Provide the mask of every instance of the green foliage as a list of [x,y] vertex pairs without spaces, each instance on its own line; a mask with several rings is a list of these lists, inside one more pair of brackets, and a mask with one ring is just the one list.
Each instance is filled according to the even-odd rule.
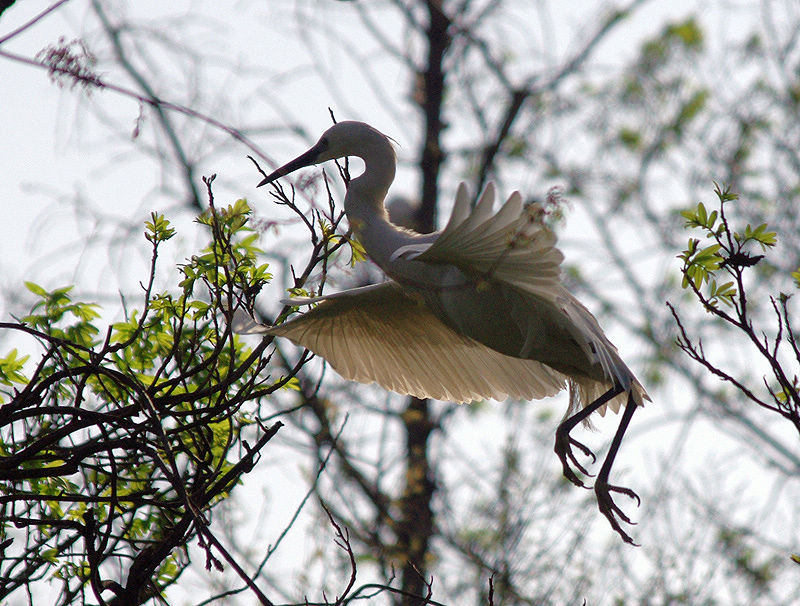
[[[366,253],[361,243],[354,239],[343,237],[336,233],[336,225],[319,215],[317,217],[318,232],[322,239],[321,248],[328,253],[333,250],[337,249],[345,244],[349,245],[351,256],[348,264],[353,268],[356,264],[366,260]],[[292,294],[292,296],[301,296]]]
[[40,299],[31,309],[31,314],[23,318],[23,322],[46,333],[54,338],[63,339],[84,347],[91,347],[96,343],[95,338],[100,331],[91,322],[99,317],[98,305],[91,303],[73,301],[70,295],[73,286],[62,287],[49,292],[37,284],[30,282],[25,282],[26,288]]
[[[695,62],[704,48],[704,33],[698,21],[693,16],[683,20],[667,24],[654,36],[646,40],[641,46],[637,60],[624,72],[612,89],[620,107],[608,118],[614,128],[611,145],[618,145],[627,152],[636,154],[640,161],[648,163],[651,159],[671,152],[680,154],[682,148],[678,145],[686,138],[696,134],[696,125],[703,125],[713,112],[710,102],[714,91],[691,77],[687,65]],[[625,190],[632,184],[623,182],[615,198],[624,199],[631,194]]]
[[153,212],[151,215],[151,221],[145,222],[146,231],[145,232],[145,238],[152,243],[155,244],[171,239],[176,233],[174,229],[170,226],[169,221],[165,219],[163,215]]
[[694,17],[690,17],[683,21],[667,24],[656,37],[645,42],[640,52],[640,61],[643,68],[648,71],[668,63],[675,51],[686,51],[694,53],[703,50],[704,34],[702,29]]
[[8,386],[15,384],[26,384],[28,380],[22,372],[25,364],[30,356],[19,357],[17,349],[13,348],[5,357],[0,358],[0,384]]
[[[244,199],[222,209],[211,208],[197,219],[210,230],[209,244],[179,268],[181,275],[177,289],[153,294],[158,247],[177,233],[168,220],[155,212],[145,224],[145,239],[153,248],[151,275],[142,305],[123,320],[102,328],[99,305],[79,300],[69,286],[49,290],[31,282],[25,284],[36,299],[28,315],[11,328],[36,339],[42,350],[38,365],[25,373],[30,357],[13,349],[0,359],[0,386],[19,386],[21,391],[0,391],[0,472],[4,502],[0,541],[13,536],[15,541],[6,548],[2,572],[8,592],[43,574],[62,581],[66,592],[84,591],[83,586],[113,572],[103,562],[132,561],[130,586],[144,587],[153,580],[161,588],[175,581],[183,569],[181,551],[191,536],[206,527],[209,510],[228,495],[254,463],[254,458],[281,424],[266,429],[259,421],[266,396],[287,385],[297,387],[293,374],[272,382],[266,373],[268,340],[251,350],[230,332],[225,316],[238,306],[246,305],[271,277],[266,264],[259,262],[258,234],[248,227],[250,209]],[[77,541],[93,546],[91,551],[70,547]],[[245,435],[256,446],[245,446]]]
[[720,531],[718,538],[721,548],[728,556],[737,573],[749,578],[752,584],[762,590],[766,589],[769,584],[775,577],[775,572],[779,563],[774,557],[761,561],[757,561],[757,551],[747,543],[748,533],[744,531],[732,528],[727,528]]
[[[730,191],[716,186],[719,207],[711,212],[700,202],[694,209],[681,212],[688,229],[702,232],[702,238],[690,238],[686,249],[678,257],[682,260],[683,288],[691,291],[705,310],[735,330],[735,336],[743,339],[735,348],[751,347],[755,360],[762,360],[770,371],[756,386],[748,385],[732,372],[715,363],[707,354],[699,338],[690,336],[675,307],[668,303],[679,330],[678,346],[688,355],[717,377],[730,384],[746,399],[792,423],[800,431],[800,380],[788,360],[800,360],[800,342],[793,325],[794,319],[789,307],[790,295],[784,294],[769,297],[776,324],[772,331],[756,327],[756,319],[763,319],[764,307],[752,306],[753,292],[748,292],[745,277],[765,256],[751,254],[750,248],[767,253],[777,244],[777,236],[765,222],[755,226],[748,224],[741,230],[728,215],[738,196]],[[752,575],[753,584],[766,583],[771,579],[771,566],[753,566],[747,550],[736,555],[739,571]],[[792,272],[791,277],[796,288],[800,288],[797,272]],[[725,303],[726,308],[719,307],[719,302]],[[725,547],[732,548],[729,540]]]
[[767,231],[768,227],[766,223],[763,223],[753,229],[750,224],[746,225],[744,233],[734,233],[734,237],[738,242],[745,243],[750,241],[757,242],[763,251],[777,243],[776,233]]
[[685,101],[681,105],[673,125],[673,129],[680,135],[687,124],[699,115],[701,111],[705,108],[709,97],[709,91],[706,89],[701,89],[696,91]]
[[695,17],[688,17],[685,21],[669,24],[665,29],[665,37],[678,42],[686,48],[696,50],[702,49],[704,41],[704,35]]
[[627,127],[623,127],[620,131],[618,136],[621,143],[627,148],[631,150],[636,150],[640,148],[642,143],[642,135],[640,131]]
[[[268,264],[256,264],[257,256],[263,252],[257,245],[258,235],[246,226],[251,211],[245,199],[239,199],[234,204],[218,211],[212,207],[198,218],[198,222],[211,227],[214,232],[220,234],[199,255],[192,258],[190,263],[181,268],[185,278],[181,283],[186,294],[191,294],[196,280],[201,279],[208,284],[218,284],[222,287],[240,285],[247,291],[257,290],[272,278],[268,270]],[[232,246],[226,234],[237,234],[236,246]],[[202,307],[196,308],[202,311]]]
[[[686,249],[678,257],[683,261],[682,274],[682,288],[690,288],[699,293],[704,285],[708,286],[702,299],[713,308],[720,302],[732,306],[741,289],[742,269],[756,264],[761,258],[751,256],[746,249],[753,243],[759,245],[762,250],[775,246],[777,239],[776,233],[769,230],[767,224],[762,224],[754,228],[748,224],[743,231],[730,231],[725,215],[725,205],[737,201],[737,196],[728,190],[723,190],[716,186],[715,191],[719,204],[719,210],[708,211],[705,205],[701,202],[693,209],[680,212],[686,221],[685,226],[690,229],[702,231],[704,238],[690,238]],[[733,279],[720,283],[716,279],[721,270]]]
[[367,258],[366,252],[362,245],[356,240],[351,240],[348,242],[350,243],[351,257],[350,265],[354,267],[357,263],[365,261]]

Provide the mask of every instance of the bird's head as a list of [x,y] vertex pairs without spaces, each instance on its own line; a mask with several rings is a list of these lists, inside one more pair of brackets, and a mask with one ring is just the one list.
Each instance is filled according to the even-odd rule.
[[377,130],[365,123],[356,121],[344,121],[335,124],[324,133],[313,147],[304,153],[276,170],[259,183],[259,187],[270,183],[283,176],[305,167],[348,156],[355,156],[364,157],[373,142],[388,142],[388,138]]

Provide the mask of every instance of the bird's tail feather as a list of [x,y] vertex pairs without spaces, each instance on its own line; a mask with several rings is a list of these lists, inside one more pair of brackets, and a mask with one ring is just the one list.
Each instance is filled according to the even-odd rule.
[[[597,381],[590,379],[579,380],[568,379],[569,391],[569,405],[564,419],[569,418],[604,395],[607,391],[614,386],[610,383]],[[645,401],[650,401],[650,397],[636,378],[631,378],[630,390],[623,391],[598,409],[599,415],[604,416],[608,409],[615,413],[619,412],[620,408],[626,404],[629,392],[633,393],[634,402],[639,406],[643,406]]]

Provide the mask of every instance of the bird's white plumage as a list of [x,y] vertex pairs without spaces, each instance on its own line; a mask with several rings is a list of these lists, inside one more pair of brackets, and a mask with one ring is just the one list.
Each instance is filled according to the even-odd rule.
[[556,236],[541,221],[541,208],[535,205],[524,207],[519,192],[514,192],[498,212],[493,214],[494,186],[489,183],[474,209],[470,213],[465,186],[461,184],[450,220],[437,239],[432,244],[418,245],[413,244],[399,249],[394,256],[436,264],[450,264],[472,274],[477,274],[488,280],[503,282],[554,302],[563,288],[560,283],[560,264],[564,257],[555,246]]
[[303,314],[274,327],[256,325],[240,315],[234,328],[239,332],[259,332],[287,338],[325,358],[344,378],[364,383],[376,383],[389,390],[403,394],[460,402],[491,398],[502,400],[509,396],[520,399],[538,399],[556,394],[566,387],[566,377],[539,362],[506,356],[450,329],[431,313],[423,303],[405,294],[397,283],[388,283],[349,290],[322,297],[288,299],[287,303],[296,305],[319,304]]
[[[495,186],[489,183],[473,208],[465,185],[459,186],[450,218],[441,233],[422,236],[393,226],[386,217],[382,202],[394,177],[396,158],[388,138],[365,123],[345,122],[330,128],[312,149],[272,174],[265,183],[302,166],[350,155],[363,157],[366,171],[351,181],[345,199],[345,212],[369,256],[394,280],[377,287],[348,291],[314,300],[294,300],[294,304],[320,303],[302,315],[264,331],[277,336],[284,336],[326,358],[345,378],[363,382],[376,382],[389,389],[422,397],[463,401],[480,398],[522,397],[539,399],[570,385],[572,412],[589,404],[615,384],[631,392],[637,405],[649,397],[588,310],[568,292],[559,279],[563,254],[556,248],[556,235],[542,222],[543,210],[537,205],[525,205],[516,191],[494,212]],[[627,396],[624,392],[606,404],[616,412]]]
[[234,314],[234,328],[285,337],[327,359],[346,378],[367,383],[374,382],[399,393],[461,402],[481,398],[542,398],[569,387],[570,407],[556,431],[555,450],[568,481],[585,486],[577,472],[588,473],[576,457],[575,450],[594,458],[592,451],[569,435],[573,427],[596,411],[618,410],[628,402],[595,483],[598,507],[625,542],[634,543],[619,522],[633,523],[613,501],[612,492],[640,500],[631,489],[609,484],[608,477],[622,439],[635,410],[649,397],[591,314],[560,282],[560,265],[564,257],[556,247],[556,237],[542,221],[542,209],[536,205],[524,205],[518,192],[513,193],[498,211],[494,213],[494,185],[488,185],[472,209],[465,186],[460,185],[449,221],[442,233],[419,235],[390,223],[383,203],[396,172],[396,156],[388,137],[362,122],[344,122],[332,126],[311,149],[266,177],[261,186],[301,167],[345,156],[359,156],[364,160],[365,172],[350,181],[343,205],[353,232],[371,258],[391,279],[388,283],[315,298],[294,299],[291,304],[317,306],[277,326],[258,326],[250,317]]

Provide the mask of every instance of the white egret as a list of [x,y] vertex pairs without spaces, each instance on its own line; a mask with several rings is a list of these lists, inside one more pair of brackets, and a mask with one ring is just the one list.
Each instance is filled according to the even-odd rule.
[[459,188],[449,222],[440,233],[421,235],[390,223],[383,203],[396,171],[396,156],[389,138],[365,123],[349,121],[332,125],[311,149],[266,177],[260,187],[300,168],[347,156],[358,156],[366,163],[364,173],[350,181],[343,205],[354,235],[370,257],[391,279],[387,282],[319,297],[290,299],[291,305],[315,305],[305,313],[276,326],[257,325],[249,319],[237,321],[239,332],[260,332],[285,337],[325,358],[344,378],[367,383],[373,382],[402,394],[461,402],[487,398],[539,399],[570,388],[570,406],[556,433],[555,449],[567,478],[578,486],[585,486],[573,468],[590,475],[576,458],[573,447],[595,462],[593,451],[570,436],[571,430],[596,410],[603,414],[608,406],[616,413],[624,403],[626,408],[594,486],[599,508],[625,542],[634,543],[618,522],[633,523],[613,501],[612,491],[639,501],[639,497],[630,489],[607,482],[613,461],[635,409],[649,397],[589,311],[560,282],[560,264],[563,259],[551,230],[542,221],[542,209],[537,205],[523,205],[519,192],[514,192],[497,212],[493,212],[494,186],[489,183],[473,209],[463,183]]

